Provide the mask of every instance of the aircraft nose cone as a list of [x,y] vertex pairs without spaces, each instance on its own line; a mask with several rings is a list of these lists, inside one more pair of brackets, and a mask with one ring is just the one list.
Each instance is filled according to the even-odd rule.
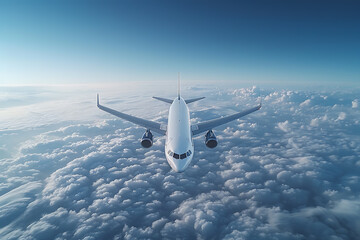
[[187,158],[181,159],[176,159],[167,155],[166,154],[166,158],[171,168],[176,172],[181,172],[185,171],[187,167],[188,167],[192,159],[192,156],[188,156]]
[[179,173],[184,171],[186,168],[185,166],[181,166],[175,165],[174,168],[175,171]]
[[191,158],[187,158],[189,159],[183,159],[174,161],[173,168],[176,172],[181,172],[185,171],[186,167],[187,168],[191,161]]

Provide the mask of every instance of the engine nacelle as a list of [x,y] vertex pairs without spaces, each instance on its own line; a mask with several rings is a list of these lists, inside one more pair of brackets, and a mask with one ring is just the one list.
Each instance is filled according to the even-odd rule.
[[217,145],[217,140],[215,135],[212,130],[210,130],[206,133],[205,138],[205,145],[209,148],[215,148]]
[[146,131],[143,135],[141,141],[141,145],[145,148],[150,148],[153,144],[153,136],[150,130],[146,130]]

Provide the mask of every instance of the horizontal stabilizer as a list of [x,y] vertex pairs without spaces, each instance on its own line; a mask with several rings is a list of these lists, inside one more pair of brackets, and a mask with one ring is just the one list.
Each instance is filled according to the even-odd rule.
[[164,98],[158,97],[153,96],[153,98],[167,103],[172,104],[173,102],[173,100]]
[[198,98],[188,99],[184,101],[188,104],[199,100],[205,99],[204,98],[206,97],[199,97],[201,98]]

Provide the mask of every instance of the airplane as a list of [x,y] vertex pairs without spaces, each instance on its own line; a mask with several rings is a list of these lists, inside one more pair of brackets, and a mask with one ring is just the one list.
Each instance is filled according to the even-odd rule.
[[205,137],[205,145],[209,148],[215,148],[218,143],[212,128],[228,123],[258,110],[262,107],[261,102],[258,106],[230,115],[202,122],[195,124],[191,124],[189,110],[187,104],[206,98],[203,97],[184,100],[180,94],[180,80],[178,83],[178,92],[177,97],[173,100],[160,97],[152,97],[155,99],[170,104],[167,125],[126,114],[104,106],[99,103],[99,94],[97,94],[97,107],[102,110],[125,120],[144,127],[146,130],[141,139],[141,145],[145,148],[150,148],[153,144],[153,136],[152,131],[166,136],[165,147],[165,154],[167,161],[172,169],[176,172],[183,172],[188,167],[192,160],[194,155],[194,147],[193,136],[206,132]]

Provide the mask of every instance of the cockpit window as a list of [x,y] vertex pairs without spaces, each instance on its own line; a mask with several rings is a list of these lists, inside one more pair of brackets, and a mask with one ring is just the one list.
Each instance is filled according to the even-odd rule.
[[171,156],[175,158],[176,159],[184,159],[192,154],[191,150],[188,150],[186,153],[180,154],[175,153],[170,150],[168,152],[169,156]]

